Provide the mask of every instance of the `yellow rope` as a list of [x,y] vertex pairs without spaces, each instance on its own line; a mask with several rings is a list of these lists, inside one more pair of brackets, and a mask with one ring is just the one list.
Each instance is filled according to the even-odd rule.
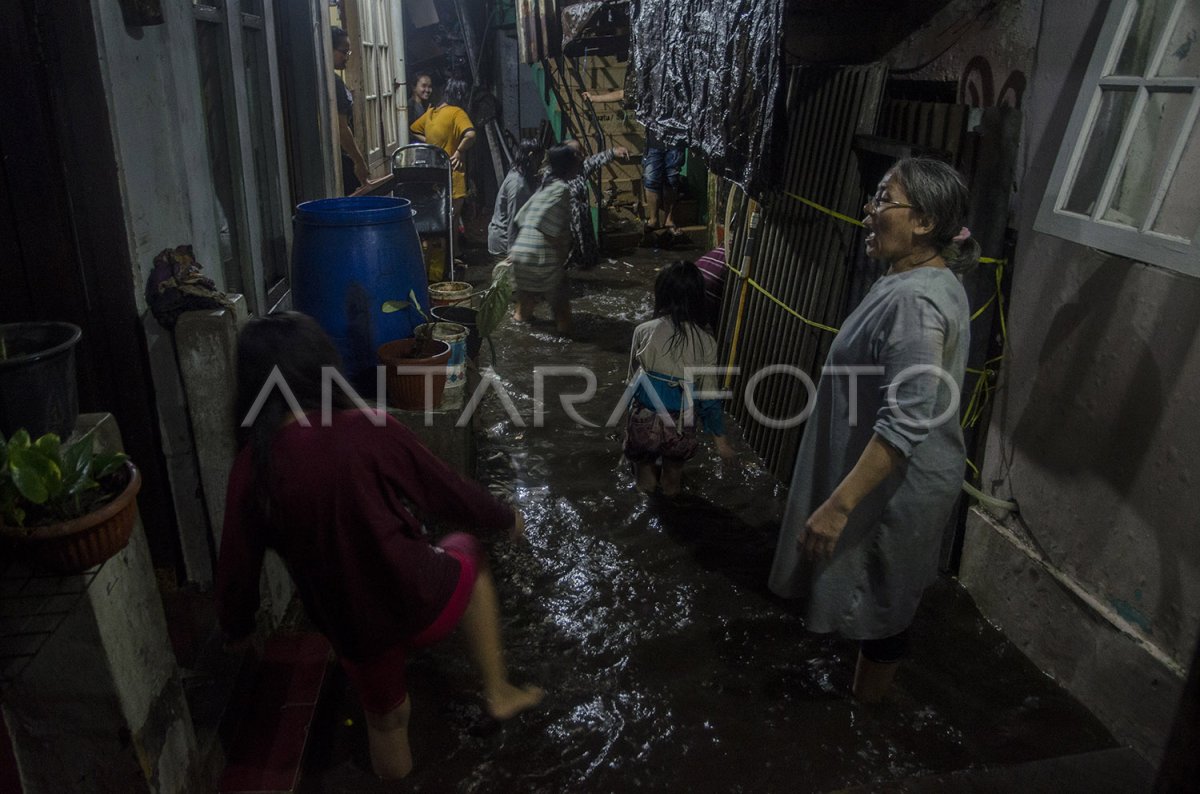
[[[991,377],[997,373],[992,367],[1005,357],[1001,355],[986,361],[982,369],[967,368],[966,372],[978,376],[962,418],[962,428],[974,427],[981,418],[984,410],[992,395]],[[747,284],[751,286],[772,302],[802,322],[812,327],[836,334],[838,329],[807,318],[777,298],[763,286],[728,263],[726,268],[743,280],[743,284],[729,361],[730,373],[736,354],[736,346],[745,306]],[[997,303],[1001,332],[1002,346],[1007,347],[1007,330],[1004,315],[1004,303],[1001,288],[1004,268],[1008,259],[1001,258],[981,257],[980,262],[994,265],[995,290],[992,296],[969,317],[971,321],[978,319],[993,303]],[[826,215],[858,227],[865,226],[862,221],[831,209],[801,196],[782,190],[784,195]],[[978,476],[980,472],[970,460],[966,461]],[[726,389],[731,376],[727,375]]]
[[833,333],[837,333],[839,329],[808,319],[784,303],[773,295],[765,288],[752,278],[746,277],[743,273],[727,263],[726,268],[739,277],[744,279],[745,283],[750,285],[761,293],[771,301],[804,323],[819,329]]
[[[727,269],[744,280],[735,332],[739,329],[745,298],[745,283],[753,287],[771,301],[804,323],[815,328],[836,334],[838,329],[807,318],[777,298],[755,280],[746,276],[732,265],[726,264]],[[1000,318],[1002,337],[1006,339],[1006,331],[1003,313],[1003,300],[999,293],[1004,266],[1008,260],[1001,258],[980,257],[979,262],[997,265],[995,276],[996,290],[988,300],[972,314],[970,320],[975,321],[994,301],[1000,300],[1001,314]],[[782,190],[784,195],[827,215],[859,227],[864,226],[861,221],[826,207],[801,196]],[[729,358],[731,367],[733,355]]]
[[848,216],[826,207],[808,199],[783,190],[783,194],[812,208],[838,219],[852,224],[859,227],[863,227],[863,223],[855,218]]

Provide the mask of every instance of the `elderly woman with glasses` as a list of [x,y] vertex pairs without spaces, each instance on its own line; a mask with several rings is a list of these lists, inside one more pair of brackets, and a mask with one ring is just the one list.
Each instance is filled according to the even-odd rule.
[[943,532],[951,517],[963,479],[965,450],[957,412],[969,345],[969,302],[957,274],[977,263],[979,248],[963,224],[970,199],[962,177],[950,166],[931,159],[911,158],[898,161],[885,175],[875,196],[864,206],[867,255],[891,265],[846,320],[832,343],[799,451],[769,583],[775,594],[801,600],[806,627],[813,632],[834,632],[861,642],[852,693],[862,702],[876,702],[886,693],[907,647],[907,632],[923,593],[936,576]]

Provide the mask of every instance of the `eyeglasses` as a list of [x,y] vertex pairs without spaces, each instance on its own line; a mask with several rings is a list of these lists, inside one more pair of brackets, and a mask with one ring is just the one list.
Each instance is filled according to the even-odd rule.
[[876,194],[867,201],[868,205],[872,214],[877,214],[886,209],[895,208],[905,208],[916,209],[915,205],[883,199],[880,194]]

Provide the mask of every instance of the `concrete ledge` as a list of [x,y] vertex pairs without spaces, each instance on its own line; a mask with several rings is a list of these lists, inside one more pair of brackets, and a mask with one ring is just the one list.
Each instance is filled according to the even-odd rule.
[[1123,628],[1119,616],[1105,610],[1077,581],[1036,557],[1036,553],[1025,547],[1015,532],[975,508],[969,512],[959,578],[983,612],[1037,665],[1087,706],[1121,742],[1130,746],[1157,768],[1183,688],[1183,680],[1146,641]]
[[478,374],[469,367],[467,383],[463,387],[446,390],[441,406],[427,417],[425,411],[408,411],[389,408],[388,413],[413,431],[430,450],[463,477],[473,478],[476,466],[476,448],[474,434],[476,421],[473,416],[461,427],[457,426],[465,405],[479,383]]

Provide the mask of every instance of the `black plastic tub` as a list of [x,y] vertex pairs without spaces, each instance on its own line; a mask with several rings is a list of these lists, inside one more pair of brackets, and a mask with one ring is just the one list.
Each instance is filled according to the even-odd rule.
[[81,336],[80,327],[66,322],[28,322],[0,325],[0,430],[7,440],[16,431],[23,428],[35,439],[48,432],[56,433],[64,440],[73,433],[78,415],[78,393],[76,377],[74,350]]

